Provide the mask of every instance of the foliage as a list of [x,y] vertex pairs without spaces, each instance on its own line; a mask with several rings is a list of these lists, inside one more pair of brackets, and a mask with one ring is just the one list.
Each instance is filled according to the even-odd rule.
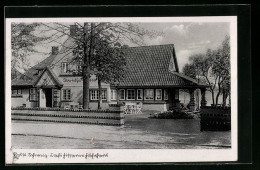
[[94,70],[94,73],[96,77],[103,82],[113,84],[111,85],[116,85],[118,82],[124,78],[124,74],[126,69],[126,60],[124,54],[125,49],[128,47],[119,45],[117,46],[111,46],[107,41],[103,41],[99,43],[99,45],[95,47],[95,52],[93,55],[92,66],[92,70]]
[[30,24],[24,23],[12,23],[11,26],[11,41],[12,61],[12,67],[15,68],[22,67],[24,70],[28,64],[27,56],[33,53],[38,53],[38,51],[34,49],[34,46],[39,42],[46,40],[46,38],[45,37],[37,36],[34,32],[36,28],[40,26],[40,24],[38,23],[28,23]]
[[122,77],[124,70],[124,64],[125,62],[122,56],[122,50],[125,46],[124,45],[128,43],[138,44],[139,45],[144,43],[143,39],[144,35],[151,37],[158,36],[154,32],[150,32],[141,28],[137,24],[129,23],[111,23],[107,22],[97,23],[77,23],[77,22],[69,26],[65,24],[59,23],[53,23],[43,24],[46,28],[45,33],[50,31],[50,36],[49,42],[58,42],[57,40],[63,38],[61,37],[66,36],[74,42],[68,46],[61,44],[63,46],[65,57],[71,53],[73,53],[73,57],[71,62],[75,63],[80,66],[77,70],[77,74],[81,74],[83,78],[83,107],[87,109],[89,105],[89,79],[91,75],[97,75],[100,81],[114,83],[118,83]]
[[183,73],[188,76],[194,79],[196,79],[197,75],[196,74],[195,68],[196,69],[194,65],[192,64],[185,64],[183,68]]
[[167,111],[160,113],[156,113],[152,115],[150,115],[150,118],[159,119],[193,119],[198,118],[198,115],[196,114],[185,112],[177,110],[173,110],[175,111]]
[[[230,47],[229,36],[226,36],[220,47],[214,50],[208,49],[205,54],[197,54],[190,56],[189,61],[190,59],[190,64],[186,64],[183,69],[183,73],[186,75],[199,80],[201,79],[205,81],[209,87],[209,91],[212,93],[212,97],[213,105],[218,104],[219,95],[223,93],[223,105],[227,104],[225,103],[228,93],[230,96]],[[217,87],[218,88],[218,92],[215,99],[214,91]]]

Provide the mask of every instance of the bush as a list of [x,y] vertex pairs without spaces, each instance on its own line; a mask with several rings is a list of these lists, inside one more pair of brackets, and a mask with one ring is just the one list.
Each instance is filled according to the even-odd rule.
[[174,110],[176,111],[167,111],[160,113],[151,114],[149,118],[162,119],[193,119],[198,117],[198,115],[191,113],[178,111]]

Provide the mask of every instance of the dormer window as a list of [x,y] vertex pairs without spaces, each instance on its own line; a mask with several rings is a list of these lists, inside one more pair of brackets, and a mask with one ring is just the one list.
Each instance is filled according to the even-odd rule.
[[39,75],[42,70],[38,69],[37,68],[37,72],[35,72],[35,75]]
[[69,63],[63,62],[61,66],[61,72],[64,73],[68,73],[69,71]]
[[76,70],[78,73],[82,72],[82,66],[80,65],[76,65]]

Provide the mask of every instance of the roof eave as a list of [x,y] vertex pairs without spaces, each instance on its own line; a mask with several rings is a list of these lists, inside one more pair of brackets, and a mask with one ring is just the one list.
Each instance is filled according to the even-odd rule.
[[33,87],[33,85],[11,85],[11,87]]

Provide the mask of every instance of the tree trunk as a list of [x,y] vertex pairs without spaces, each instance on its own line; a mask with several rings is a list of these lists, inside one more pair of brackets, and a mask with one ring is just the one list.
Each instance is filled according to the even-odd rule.
[[231,108],[231,92],[229,90],[229,105]]
[[89,74],[87,70],[89,69],[85,67],[87,66],[84,66],[83,69],[83,108],[85,109],[89,109],[89,86],[90,78]]
[[218,101],[220,93],[220,90],[219,90],[216,96],[216,105],[218,105]]
[[[84,48],[83,71],[83,108],[85,109],[89,109],[89,93],[90,77],[90,56],[88,54],[87,42],[88,38],[88,32],[87,28],[88,24],[86,23],[84,23],[84,37],[85,43]],[[90,46],[89,50],[91,50],[91,46]]]
[[215,99],[214,94],[214,90],[211,90],[212,97],[212,101],[213,107],[215,104]]
[[226,98],[227,100],[226,90],[223,90],[223,99],[222,103],[223,107],[226,106]]
[[98,80],[98,109],[101,109],[102,99],[102,90],[101,81],[99,77]]

